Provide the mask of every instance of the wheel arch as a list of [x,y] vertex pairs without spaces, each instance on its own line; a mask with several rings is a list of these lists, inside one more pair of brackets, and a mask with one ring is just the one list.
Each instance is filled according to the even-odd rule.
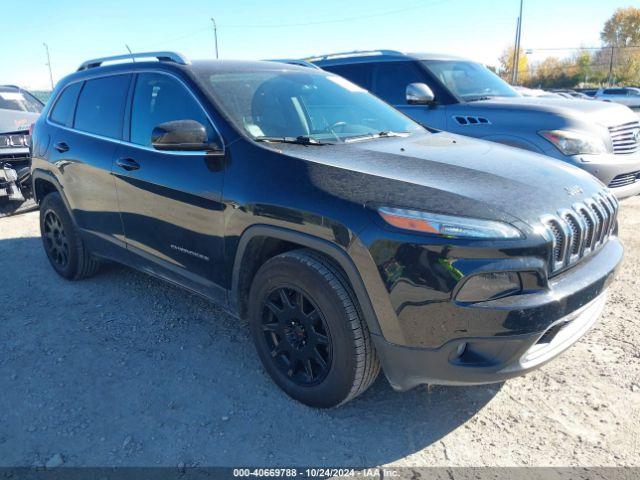
[[255,225],[246,229],[240,238],[235,254],[232,272],[231,288],[229,301],[231,308],[237,312],[240,317],[246,318],[248,293],[253,279],[257,271],[266,260],[286,251],[305,248],[321,254],[330,260],[343,272],[355,295],[367,323],[369,329],[372,334],[380,334],[379,322],[363,281],[354,263],[345,250],[324,239],[290,229],[267,225]]

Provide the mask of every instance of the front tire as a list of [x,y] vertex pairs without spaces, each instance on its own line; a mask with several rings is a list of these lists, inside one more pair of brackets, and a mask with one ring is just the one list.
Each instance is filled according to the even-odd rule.
[[47,195],[42,201],[40,207],[40,230],[44,249],[53,268],[61,276],[69,280],[79,280],[94,275],[99,267],[99,262],[87,249],[59,193],[54,192]]
[[380,368],[368,328],[349,285],[340,270],[324,257],[308,250],[298,250],[279,255],[266,262],[257,272],[252,285],[249,302],[249,318],[252,335],[259,355],[265,368],[277,385],[293,398],[312,407],[328,408],[344,404],[365,391],[377,377]]

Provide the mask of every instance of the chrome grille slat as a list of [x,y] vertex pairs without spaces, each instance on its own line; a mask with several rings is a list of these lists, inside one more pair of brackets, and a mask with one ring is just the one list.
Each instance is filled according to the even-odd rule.
[[631,154],[640,150],[640,144],[636,135],[637,130],[640,129],[640,122],[636,121],[630,122],[621,125],[613,126],[608,128],[613,148],[614,154]]
[[588,254],[605,244],[615,228],[617,217],[618,201],[609,191],[604,191],[584,201],[573,204],[570,209],[566,208],[559,210],[556,214],[543,216],[540,220],[545,228],[544,232],[552,247],[552,253],[550,261],[550,270],[552,274],[572,265]]

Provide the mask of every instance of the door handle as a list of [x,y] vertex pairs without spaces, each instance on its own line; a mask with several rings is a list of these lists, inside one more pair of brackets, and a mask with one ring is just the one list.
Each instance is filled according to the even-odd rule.
[[64,142],[61,141],[61,142],[56,143],[54,147],[58,152],[63,153],[69,151],[70,148],[68,144]]
[[116,165],[127,171],[139,170],[140,166],[136,161],[130,158],[121,158],[116,161]]

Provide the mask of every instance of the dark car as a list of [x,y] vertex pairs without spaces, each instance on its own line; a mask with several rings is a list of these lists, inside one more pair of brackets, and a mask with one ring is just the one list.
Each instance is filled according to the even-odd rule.
[[25,90],[13,85],[0,85],[0,217],[24,210],[35,205],[31,198],[30,160],[29,153],[29,126],[35,122],[44,106],[37,98]]
[[66,279],[77,280],[95,273],[103,259],[124,263],[217,301],[239,318],[247,318],[263,366],[281,388],[297,400],[316,407],[336,406],[358,396],[374,381],[381,366],[392,386],[401,391],[423,383],[464,384],[499,382],[543,364],[574,343],[595,322],[605,302],[605,291],[623,254],[616,223],[617,201],[599,182],[582,170],[523,150],[446,133],[433,134],[351,82],[321,70],[270,62],[200,61],[191,63],[174,53],[136,54],[136,63],[105,65],[107,59],[87,61],[79,71],[61,80],[33,132],[33,177],[44,248],[54,270]]

